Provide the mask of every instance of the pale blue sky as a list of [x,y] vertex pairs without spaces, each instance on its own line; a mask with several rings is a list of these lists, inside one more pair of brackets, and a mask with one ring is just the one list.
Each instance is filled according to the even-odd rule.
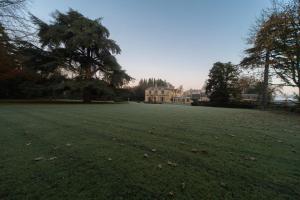
[[32,0],[30,7],[32,13],[42,19],[47,21],[51,19],[50,14],[57,9],[63,12],[71,8],[77,10],[90,18],[96,18],[103,17],[103,24],[110,30],[112,39],[116,40],[122,49],[122,53],[118,58],[119,62],[130,75],[137,79],[135,83],[141,78],[155,77],[163,78],[177,86],[182,84],[185,89],[196,88],[201,88],[213,63],[217,61],[239,63],[243,55],[243,51],[246,47],[245,39],[251,26],[259,15],[261,10],[270,6],[270,0]]

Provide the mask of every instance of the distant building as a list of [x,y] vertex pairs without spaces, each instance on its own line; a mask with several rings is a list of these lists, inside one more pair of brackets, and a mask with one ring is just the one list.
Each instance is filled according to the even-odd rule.
[[177,89],[170,87],[151,87],[146,89],[145,92],[145,102],[148,103],[164,103],[185,104],[190,104],[194,101],[192,100],[203,101],[209,101],[208,97],[207,96],[204,91],[200,90],[188,90],[184,92],[183,93],[182,85],[181,87]]
[[257,94],[247,94],[243,93],[241,96],[243,101],[252,101],[253,102],[258,101],[258,99],[259,95]]
[[150,87],[145,90],[145,102],[148,103],[174,103],[175,99],[176,98],[181,96],[182,94],[182,87],[181,87],[177,89],[169,87]]
[[206,91],[204,91],[200,89],[192,89],[185,91],[183,94],[184,97],[186,97],[190,98],[191,101],[195,100],[200,101],[209,101],[209,99],[205,92]]
[[189,97],[182,96],[178,97],[175,97],[173,103],[178,104],[191,104],[192,103],[192,99]]

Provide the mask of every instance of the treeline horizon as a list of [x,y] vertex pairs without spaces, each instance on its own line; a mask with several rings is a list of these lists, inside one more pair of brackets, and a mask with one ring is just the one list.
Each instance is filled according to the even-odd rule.
[[[65,13],[57,11],[53,13],[51,22],[47,23],[26,11],[26,0],[0,0],[0,99],[7,99],[61,98],[70,99],[80,99],[85,102],[90,102],[94,100],[114,100],[119,101],[131,99],[138,101],[144,101],[144,92],[146,88],[156,86],[173,87],[171,83],[159,78],[142,79],[137,86],[129,87],[128,83],[134,79],[122,67],[115,57],[122,52],[116,41],[110,38],[110,32],[102,23],[101,19],[89,19],[77,11],[70,9]],[[249,48],[245,50],[245,55],[241,62],[237,64],[217,62],[213,64],[204,88],[211,101],[222,104],[240,100],[242,92],[251,91],[259,95],[259,101],[264,109],[271,100],[272,95],[276,89],[271,82],[273,77],[281,80],[281,86],[289,86],[298,88],[300,95],[300,0],[291,0],[282,4],[274,0],[272,8],[263,10],[261,15],[254,24],[251,30],[247,41]],[[263,70],[263,73],[249,76],[241,73],[246,70],[251,71]]]

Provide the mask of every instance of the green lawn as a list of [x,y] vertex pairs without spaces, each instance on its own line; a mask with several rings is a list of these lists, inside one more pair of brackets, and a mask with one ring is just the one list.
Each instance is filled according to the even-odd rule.
[[132,199],[196,199],[300,199],[300,117],[296,115],[236,109],[162,105],[132,104],[102,105],[60,104],[56,105],[38,104],[0,104],[0,199],[73,199]]

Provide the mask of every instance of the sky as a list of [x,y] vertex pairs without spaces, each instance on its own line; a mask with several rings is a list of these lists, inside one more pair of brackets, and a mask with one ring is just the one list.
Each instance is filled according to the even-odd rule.
[[130,75],[136,79],[133,84],[137,84],[141,78],[161,78],[166,80],[177,87],[181,85],[186,89],[197,88],[201,88],[207,78],[209,70],[216,61],[239,63],[243,56],[243,51],[247,48],[246,39],[250,28],[263,9],[271,6],[270,0],[32,0],[30,6],[30,10],[33,14],[42,19],[49,22],[51,19],[51,14],[56,10],[64,12],[71,8],[80,12],[91,19],[102,18],[102,22],[109,30],[111,34],[111,39],[115,40],[120,46],[122,50],[122,54],[117,56],[119,62],[127,72]]

